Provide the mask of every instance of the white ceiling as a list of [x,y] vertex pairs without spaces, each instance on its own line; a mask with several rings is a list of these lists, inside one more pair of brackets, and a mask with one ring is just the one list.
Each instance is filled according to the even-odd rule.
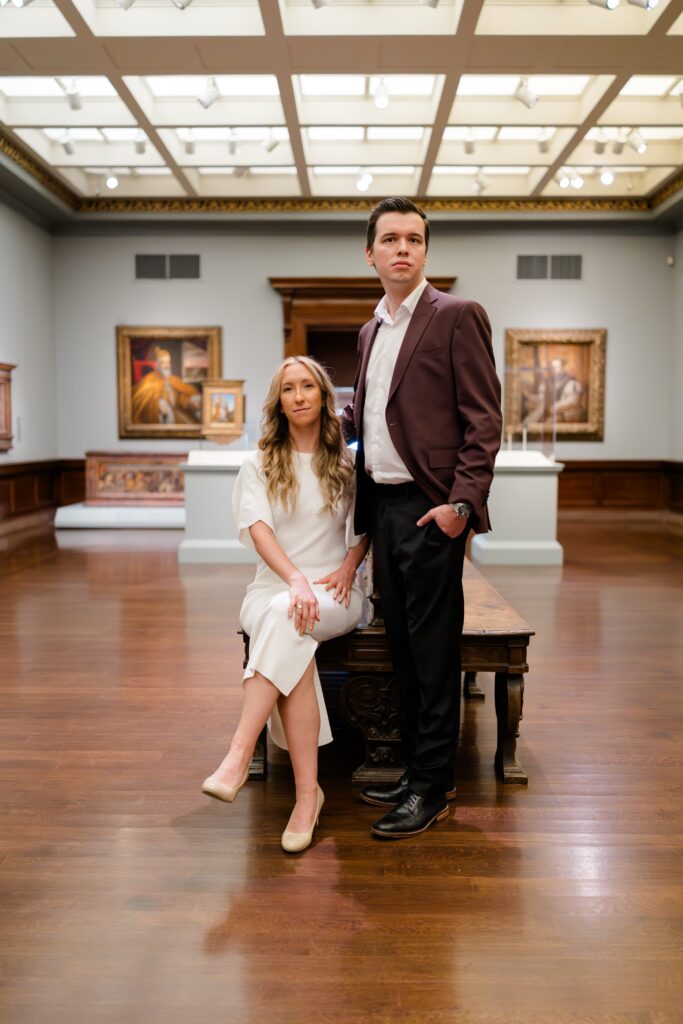
[[310,0],[190,0],[136,0],[125,10],[117,0],[35,0],[18,9],[19,0],[0,0],[0,130],[81,200],[94,197],[179,198],[367,198],[396,193],[435,198],[528,199],[650,197],[679,174],[683,165],[683,0],[661,0],[652,12],[625,0],[613,11],[582,0],[442,0],[433,8],[420,0],[331,0],[317,9]]

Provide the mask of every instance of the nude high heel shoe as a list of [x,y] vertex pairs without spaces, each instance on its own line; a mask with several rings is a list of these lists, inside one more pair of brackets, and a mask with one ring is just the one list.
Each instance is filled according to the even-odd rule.
[[312,840],[315,829],[318,825],[320,815],[324,802],[324,794],[318,784],[317,805],[317,809],[315,818],[311,827],[307,832],[301,833],[285,830],[282,835],[282,847],[285,852],[295,853],[303,851],[311,845]]
[[240,789],[244,786],[248,779],[249,773],[249,765],[247,765],[247,769],[241,782],[236,786],[229,786],[216,780],[213,775],[206,778],[202,785],[202,792],[208,795],[229,803],[234,802],[236,796]]

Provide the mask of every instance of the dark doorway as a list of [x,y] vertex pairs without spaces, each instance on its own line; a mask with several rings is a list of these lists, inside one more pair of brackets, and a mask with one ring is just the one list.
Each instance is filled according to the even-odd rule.
[[332,326],[307,330],[307,353],[325,365],[332,377],[334,383],[337,388],[352,388],[355,376],[358,335],[359,328],[338,327]]

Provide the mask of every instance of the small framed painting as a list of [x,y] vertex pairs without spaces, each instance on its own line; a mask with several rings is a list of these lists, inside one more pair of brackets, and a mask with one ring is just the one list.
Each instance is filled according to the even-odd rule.
[[244,429],[244,380],[224,380],[214,379],[202,382],[203,403],[202,408],[202,437],[219,442],[229,442],[240,436]]

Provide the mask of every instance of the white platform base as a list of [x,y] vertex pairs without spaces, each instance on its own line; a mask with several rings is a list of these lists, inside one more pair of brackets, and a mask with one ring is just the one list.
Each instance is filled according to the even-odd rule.
[[471,543],[472,558],[482,565],[516,565],[561,566],[563,562],[563,547],[556,541],[523,541],[495,540],[484,534],[473,536]]
[[193,564],[255,564],[256,557],[254,552],[244,547],[239,541],[211,539],[207,540],[186,539],[181,542],[178,551],[178,563]]
[[58,508],[55,516],[54,529],[185,529],[185,507],[146,507],[138,508],[130,506],[88,506],[82,503],[78,503]]

